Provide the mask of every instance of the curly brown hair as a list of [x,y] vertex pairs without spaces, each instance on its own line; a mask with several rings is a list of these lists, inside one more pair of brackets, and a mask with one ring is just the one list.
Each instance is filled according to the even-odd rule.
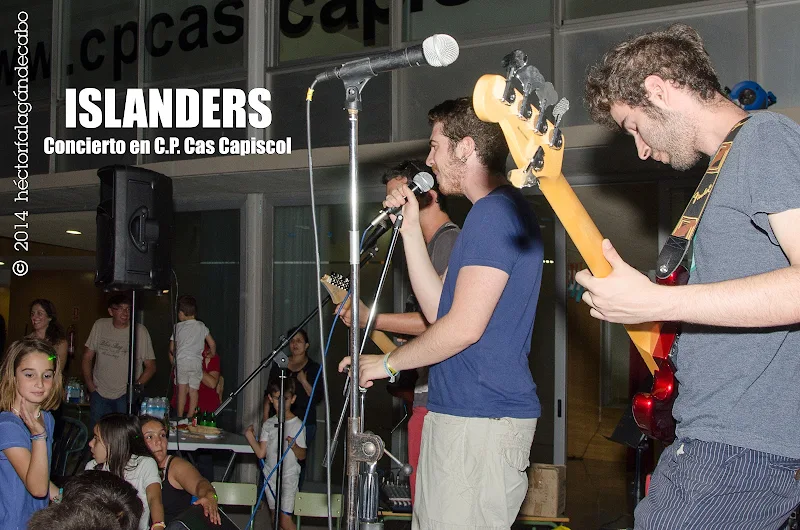
[[444,135],[450,140],[450,148],[454,149],[457,143],[467,136],[471,137],[475,143],[477,157],[490,172],[496,174],[505,174],[505,166],[509,151],[502,130],[498,124],[484,122],[477,117],[473,108],[471,97],[463,97],[457,99],[444,101],[431,109],[428,114],[428,121],[431,126],[441,122]]
[[626,104],[632,108],[651,108],[644,82],[649,75],[656,75],[681,87],[686,87],[705,101],[712,101],[722,90],[716,73],[698,32],[686,24],[676,23],[662,30],[643,34],[622,42],[607,52],[599,63],[590,68],[585,85],[585,101],[591,118],[596,122],[612,129],[619,128],[609,113],[611,106],[617,103]]

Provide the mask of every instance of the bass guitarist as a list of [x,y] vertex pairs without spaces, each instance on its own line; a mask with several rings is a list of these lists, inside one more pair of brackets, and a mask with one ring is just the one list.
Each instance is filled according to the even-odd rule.
[[696,30],[679,23],[666,29],[638,36],[616,46],[590,71],[586,84],[586,100],[593,120],[633,136],[640,159],[652,158],[680,170],[690,169],[704,155],[713,156],[734,127],[741,125],[714,185],[693,240],[692,270],[688,286],[660,287],[625,263],[606,239],[602,249],[614,272],[600,279],[582,270],[575,279],[588,290],[582,296],[595,318],[629,324],[651,321],[680,321],[683,329],[672,356],[681,388],[672,413],[677,421],[677,440],[664,451],[655,470],[647,497],[635,511],[635,529],[777,529],[800,500],[800,392],[796,392],[800,363],[800,127],[786,117],[766,111],[755,113],[742,125],[748,114],[724,95],[710,59]]

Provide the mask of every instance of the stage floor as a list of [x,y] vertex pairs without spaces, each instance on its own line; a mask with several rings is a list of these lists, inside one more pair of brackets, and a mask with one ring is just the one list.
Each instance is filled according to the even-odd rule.
[[[570,519],[568,527],[574,530],[616,530],[632,527],[633,519],[628,483],[633,480],[632,473],[625,474],[625,463],[609,462],[588,460],[569,460],[567,466],[567,515]],[[271,528],[269,512],[263,504],[256,516],[254,528],[267,530]],[[327,526],[322,519],[307,519],[301,527],[305,530],[326,530]],[[385,530],[399,530],[410,529],[410,522],[390,521],[385,524]],[[229,513],[232,519],[242,528],[247,524],[248,516],[242,513]]]

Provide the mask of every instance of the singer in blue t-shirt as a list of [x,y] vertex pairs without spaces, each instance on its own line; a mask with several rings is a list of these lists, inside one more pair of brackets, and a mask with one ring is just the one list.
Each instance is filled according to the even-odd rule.
[[[541,284],[543,249],[537,218],[520,192],[507,184],[504,173],[508,151],[500,126],[479,121],[468,97],[443,102],[427,114],[431,125],[430,151],[426,161],[437,176],[442,194],[465,196],[474,204],[452,251],[444,279],[440,279],[430,262],[420,227],[418,202],[407,185],[395,190],[386,200],[384,206],[403,206],[404,223],[401,230],[412,287],[427,320],[432,324],[423,334],[387,355],[361,355],[359,383],[368,388],[374,379],[393,378],[397,371],[430,366],[428,404],[429,413],[425,419],[414,503],[413,528],[426,529],[478,527],[511,527],[527,492],[526,472],[540,407],[528,361],[535,312]],[[338,365],[341,372],[350,364],[349,356]]]

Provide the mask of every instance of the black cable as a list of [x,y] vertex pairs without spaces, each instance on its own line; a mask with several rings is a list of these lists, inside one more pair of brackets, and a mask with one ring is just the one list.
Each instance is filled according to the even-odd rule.
[[[315,247],[315,259],[316,275],[315,282],[318,307],[320,357],[323,382],[325,413],[326,448],[330,447],[331,440],[330,423],[330,409],[329,392],[326,367],[325,340],[323,331],[324,323],[322,308],[323,306],[321,289],[323,288],[318,279],[322,279],[319,237],[319,228],[317,219],[314,186],[311,132],[311,101],[317,80],[315,79],[307,91],[306,104],[306,132],[312,219]],[[326,488],[328,512],[328,530],[333,530],[332,504],[331,467],[330,465],[326,467]]]

